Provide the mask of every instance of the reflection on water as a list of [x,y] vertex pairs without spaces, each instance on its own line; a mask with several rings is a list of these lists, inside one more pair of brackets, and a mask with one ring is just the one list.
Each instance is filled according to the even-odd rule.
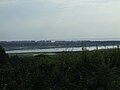
[[[44,49],[38,49],[24,50],[16,50],[6,51],[6,53],[24,53],[37,52],[57,52],[70,51],[82,51],[82,47],[74,47],[70,48],[58,48]],[[99,46],[98,49],[106,49],[111,48],[115,48],[118,46]],[[92,51],[90,50],[94,50],[98,47],[93,46],[95,47],[86,47],[86,49]]]

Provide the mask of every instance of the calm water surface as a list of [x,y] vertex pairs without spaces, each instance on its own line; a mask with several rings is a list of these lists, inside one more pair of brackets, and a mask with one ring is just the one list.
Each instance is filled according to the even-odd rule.
[[[24,53],[37,52],[48,52],[48,53],[52,52],[56,52],[69,51],[82,51],[82,47],[73,47],[71,48],[58,48],[44,49],[36,49],[22,50],[16,50],[6,51],[6,53]],[[111,48],[115,48],[118,46],[105,46],[107,47],[103,46],[99,46],[98,49],[106,49]],[[90,50],[94,50],[97,48],[95,47],[86,47],[86,49],[92,51]]]

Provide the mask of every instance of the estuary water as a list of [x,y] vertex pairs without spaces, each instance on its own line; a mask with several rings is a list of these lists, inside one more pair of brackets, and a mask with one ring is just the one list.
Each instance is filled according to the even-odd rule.
[[[44,53],[44,52],[49,53],[59,52],[68,51],[82,51],[83,47],[72,47],[70,48],[57,48],[43,49],[36,49],[22,50],[13,50],[7,51],[5,52],[9,54],[16,53],[30,53],[34,52],[35,53],[39,52]],[[98,49],[104,49],[117,48],[117,46],[98,46],[97,50]],[[94,46],[92,47],[86,47],[84,48],[90,51],[94,50],[97,48]]]

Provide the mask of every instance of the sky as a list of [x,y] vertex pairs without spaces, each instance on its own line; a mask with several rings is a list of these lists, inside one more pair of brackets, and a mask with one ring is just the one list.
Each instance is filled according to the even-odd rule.
[[86,40],[111,39],[109,40],[115,39],[120,40],[120,0],[0,0],[0,41],[26,40]]

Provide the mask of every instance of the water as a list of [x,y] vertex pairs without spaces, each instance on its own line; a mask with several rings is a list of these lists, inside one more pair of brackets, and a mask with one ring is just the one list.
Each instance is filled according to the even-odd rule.
[[[82,47],[73,47],[71,48],[58,48],[44,49],[36,49],[22,50],[15,50],[7,51],[5,52],[10,54],[15,53],[33,53],[31,52],[38,53],[36,52],[44,53],[45,52],[49,53],[52,52],[50,53],[57,52],[70,51],[82,51]],[[118,46],[105,46],[107,47],[103,46],[99,46],[98,49],[106,49],[111,48],[115,48]],[[86,47],[86,49],[92,51],[90,50],[95,50],[96,49],[95,45],[94,47]]]

